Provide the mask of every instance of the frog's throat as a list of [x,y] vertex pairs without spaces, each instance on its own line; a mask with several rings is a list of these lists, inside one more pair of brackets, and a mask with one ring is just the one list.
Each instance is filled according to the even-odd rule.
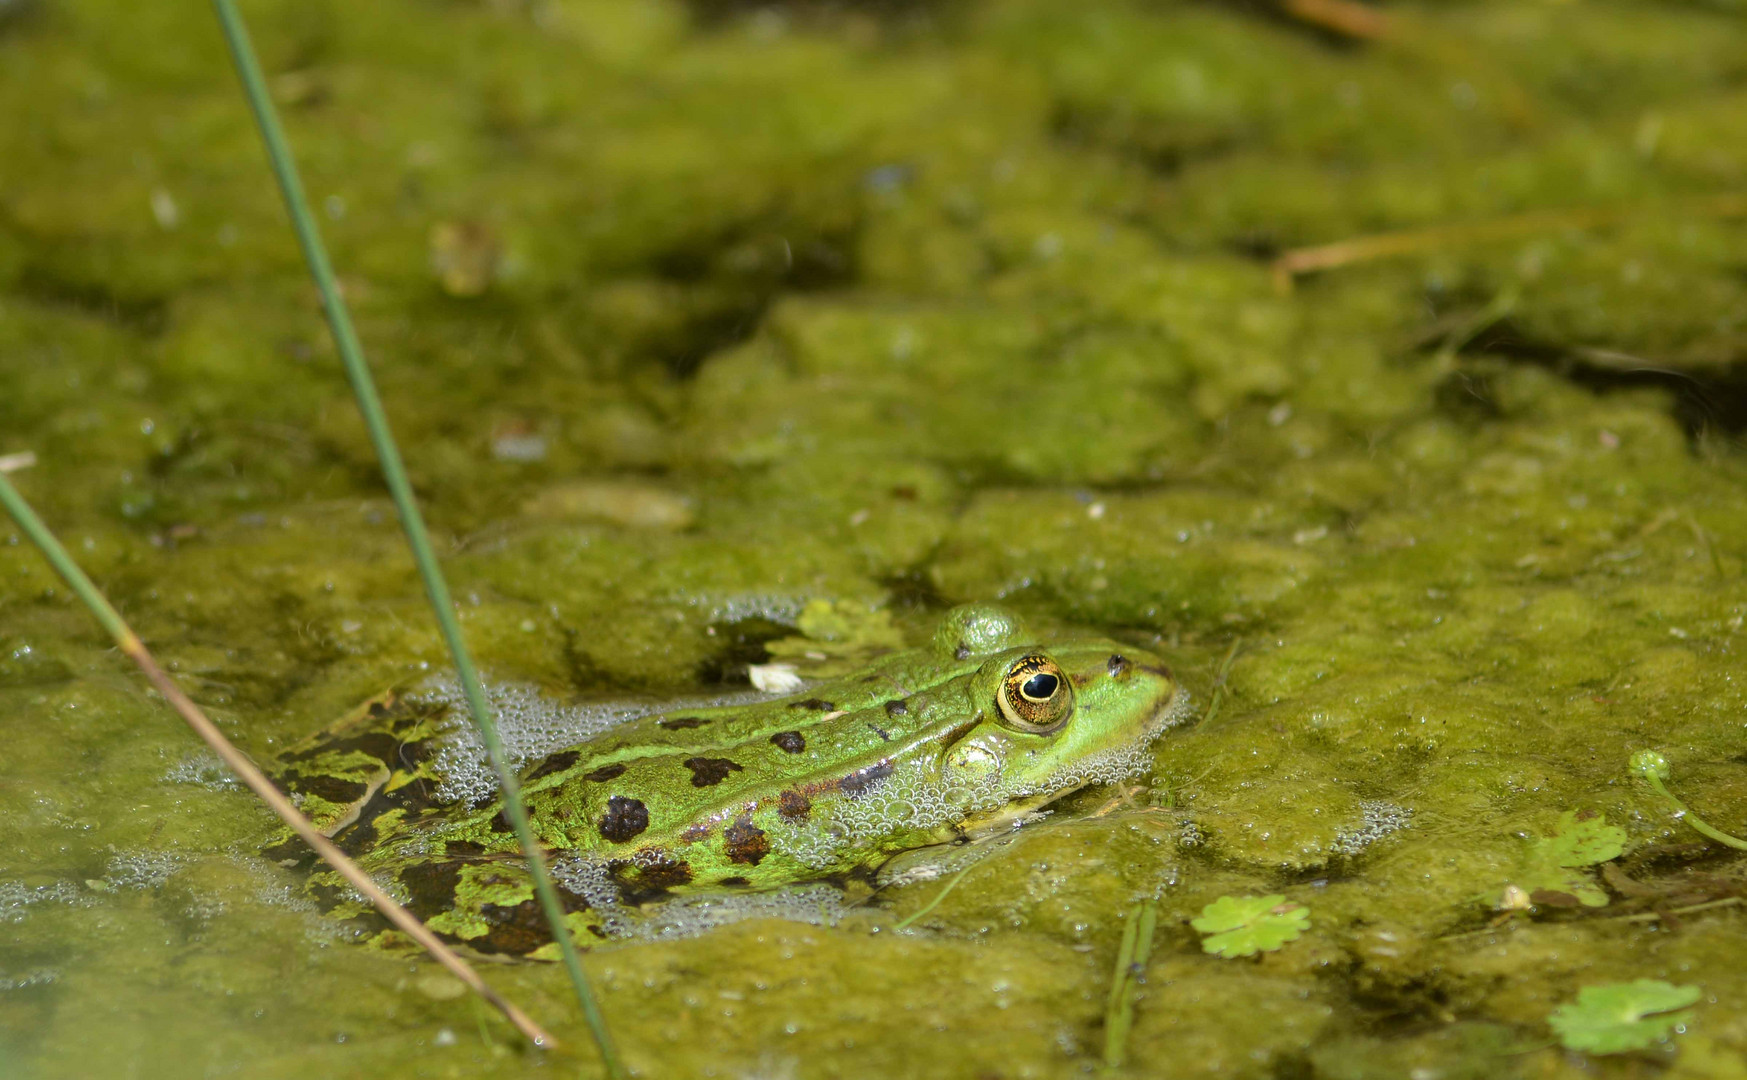
[[1112,738],[1096,749],[1065,763],[1041,780],[1013,793],[1020,796],[1043,795],[1056,799],[1088,785],[1114,782],[1138,775],[1150,769],[1152,762],[1148,747],[1167,729],[1181,725],[1192,716],[1193,710],[1190,694],[1179,685],[1175,685],[1170,696],[1159,703],[1150,717],[1130,733]]

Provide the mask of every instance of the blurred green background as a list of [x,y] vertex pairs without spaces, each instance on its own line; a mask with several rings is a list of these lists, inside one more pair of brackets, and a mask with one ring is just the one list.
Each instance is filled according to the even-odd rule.
[[[1161,931],[1136,1015],[1126,1075],[1265,1077],[1747,1076],[1747,955],[1734,906],[1667,920],[1653,913],[1740,896],[1747,866],[1691,833],[1626,773],[1632,750],[1663,750],[1687,801],[1725,829],[1747,819],[1740,648],[1747,558],[1747,12],[1739,3],[1489,3],[587,0],[303,0],[243,5],[487,674],[592,701],[732,688],[814,598],[888,608],[913,642],[951,602],[1004,599],[1048,632],[1087,628],[1169,654],[1211,718],[1159,741],[1155,771],[1112,813],[1109,789],[1082,794],[901,932],[938,886],[894,888],[830,927],[758,919],[684,941],[606,946],[587,957],[627,1057],[642,1075],[1060,1077],[1094,1068],[1123,912],[1156,895]],[[35,454],[14,478],[190,692],[258,759],[444,659],[210,11],[205,5],[8,0],[0,26],[0,454]],[[542,1060],[420,962],[343,943],[289,874],[256,854],[272,823],[205,758],[8,525],[0,534],[0,1074],[25,1077],[569,1075],[595,1067],[558,970],[524,963],[488,973],[567,1043]],[[1640,977],[1704,987],[1690,1031],[1643,1054],[1587,1059],[1552,1047],[1543,1018],[1583,986]],[[1281,891],[1313,911],[1306,937],[1255,962],[1205,956],[1185,921],[1218,895]],[[1608,902],[1498,914],[1506,884],[1565,894],[1534,854],[1568,810],[1601,811],[1629,833],[1624,858],[1567,884]]]

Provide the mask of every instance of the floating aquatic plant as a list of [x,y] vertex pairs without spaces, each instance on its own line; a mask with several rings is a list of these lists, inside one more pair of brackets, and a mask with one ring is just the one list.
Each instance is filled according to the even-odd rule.
[[1222,897],[1203,908],[1201,915],[1190,922],[1193,927],[1207,936],[1202,943],[1205,952],[1228,958],[1248,956],[1277,950],[1300,936],[1309,926],[1309,910],[1305,906],[1287,901],[1282,893],[1266,896]]
[[1747,850],[1747,842],[1713,827],[1706,823],[1668,790],[1665,782],[1671,777],[1671,767],[1666,757],[1658,752],[1646,749],[1633,754],[1629,763],[1631,771],[1643,779],[1672,807],[1676,814],[1694,829],[1709,838],[1732,848]]
[[1568,810],[1561,815],[1554,834],[1537,845],[1544,857],[1562,867],[1571,868],[1593,866],[1617,858],[1623,853],[1626,834],[1622,828],[1607,824],[1605,815],[1600,813],[1582,813]]
[[1535,839],[1505,892],[1505,897],[1527,900],[1515,904],[1496,899],[1494,906],[1506,908],[1523,907],[1526,903],[1572,907],[1576,906],[1603,907],[1609,903],[1609,895],[1586,869],[1618,858],[1623,852],[1627,835],[1622,828],[1608,824],[1603,813],[1567,810],[1561,816],[1551,835]]
[[1566,1048],[1590,1054],[1611,1054],[1646,1048],[1665,1039],[1691,1016],[1685,1009],[1696,1002],[1702,993],[1699,987],[1687,985],[1679,986],[1657,980],[1642,979],[1627,983],[1606,984],[1582,988],[1575,1001],[1561,1006],[1547,1020]]

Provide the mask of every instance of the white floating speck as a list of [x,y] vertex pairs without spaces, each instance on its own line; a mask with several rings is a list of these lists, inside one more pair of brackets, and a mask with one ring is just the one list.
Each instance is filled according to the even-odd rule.
[[160,187],[153,189],[150,195],[150,207],[155,220],[164,230],[174,229],[180,222],[180,210],[175,200],[168,190]]
[[804,682],[797,673],[794,665],[782,663],[773,663],[760,665],[749,665],[747,671],[753,686],[761,692],[776,694],[791,693],[801,688]]

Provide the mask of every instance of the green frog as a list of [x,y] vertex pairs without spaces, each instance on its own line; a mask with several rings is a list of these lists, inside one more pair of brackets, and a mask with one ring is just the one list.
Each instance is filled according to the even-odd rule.
[[[606,938],[613,906],[699,890],[760,890],[814,880],[846,881],[868,873],[899,852],[999,834],[1042,806],[1086,785],[1119,780],[1149,768],[1151,740],[1183,716],[1186,697],[1160,658],[1097,637],[1038,643],[1014,613],[984,604],[948,611],[928,646],[890,653],[849,674],[810,684],[791,696],[703,708],[674,708],[641,716],[527,763],[520,778],[533,828],[551,863],[575,931]],[[284,757],[279,781],[322,828],[436,931],[483,952],[540,956],[553,951],[514,834],[496,797],[445,799],[440,750],[457,722],[445,704],[388,694]],[[328,871],[312,875],[312,889],[365,932],[380,930],[363,904]],[[275,854],[297,856],[288,843]]]

